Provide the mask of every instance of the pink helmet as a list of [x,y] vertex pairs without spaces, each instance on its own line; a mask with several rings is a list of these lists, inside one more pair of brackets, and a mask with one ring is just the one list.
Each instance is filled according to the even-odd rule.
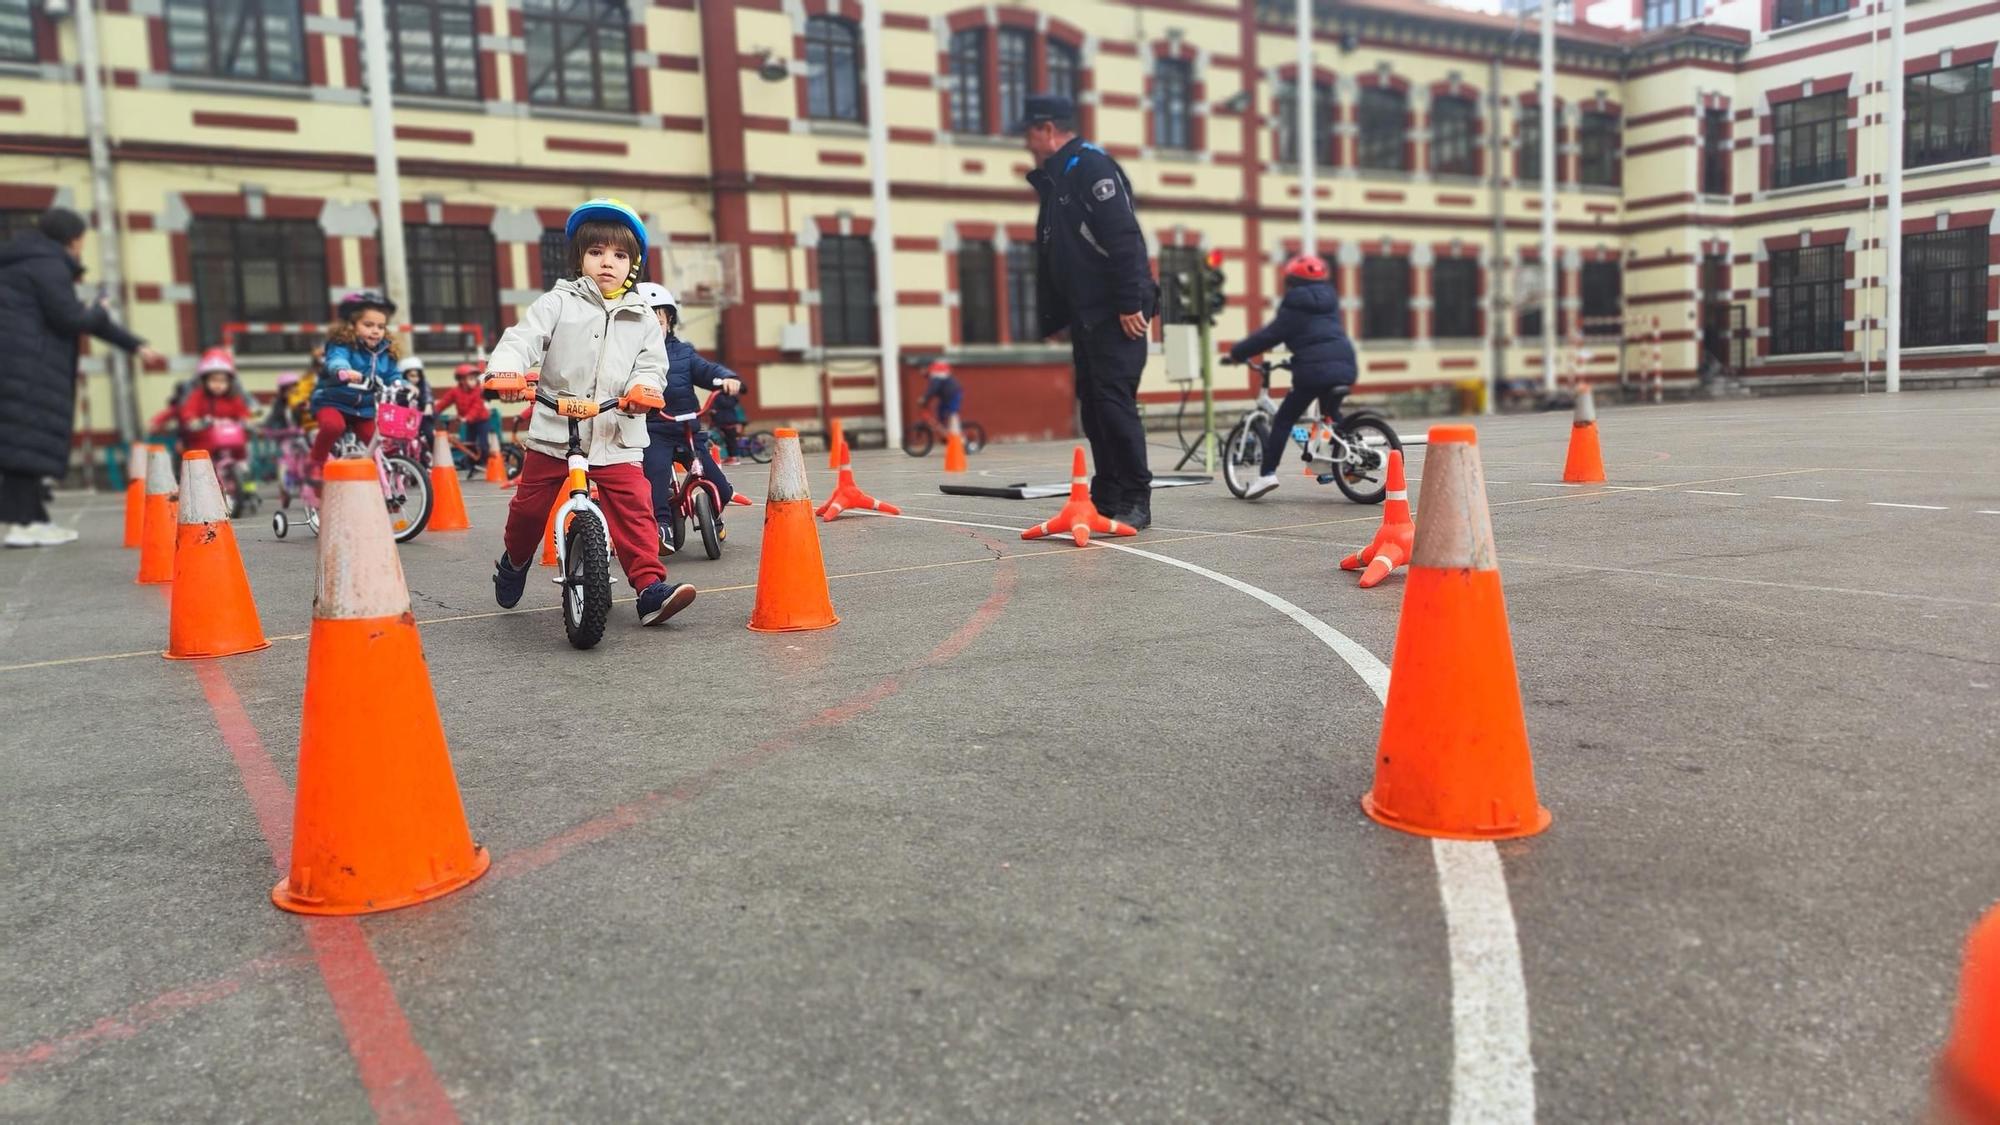
[[196,376],[202,376],[218,372],[234,375],[236,370],[232,352],[226,347],[212,347],[203,352],[196,367]]

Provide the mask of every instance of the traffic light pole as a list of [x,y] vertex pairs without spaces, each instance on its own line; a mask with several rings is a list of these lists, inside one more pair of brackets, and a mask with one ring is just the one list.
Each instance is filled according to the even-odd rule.
[[1213,341],[1209,305],[1210,293],[1208,268],[1194,270],[1194,305],[1197,311],[1198,349],[1200,354],[1204,429],[1196,444],[1189,446],[1176,466],[1176,470],[1185,468],[1199,450],[1203,460],[1204,472],[1215,472],[1217,436],[1215,430],[1215,408],[1213,384]]

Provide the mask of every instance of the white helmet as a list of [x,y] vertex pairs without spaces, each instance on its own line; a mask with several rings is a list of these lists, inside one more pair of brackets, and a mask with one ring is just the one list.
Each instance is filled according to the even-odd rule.
[[401,359],[398,368],[399,372],[407,374],[413,371],[422,372],[425,366],[423,361],[419,356],[411,355]]
[[678,309],[678,300],[675,294],[659,283],[647,281],[636,286],[634,292],[651,308],[670,307]]

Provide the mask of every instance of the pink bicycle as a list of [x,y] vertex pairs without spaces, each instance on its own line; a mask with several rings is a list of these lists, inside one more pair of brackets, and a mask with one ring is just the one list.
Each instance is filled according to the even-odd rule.
[[[394,403],[379,381],[371,377],[366,384],[378,397],[377,435],[365,444],[350,430],[337,439],[330,456],[337,458],[372,458],[376,465],[396,543],[409,542],[422,532],[430,517],[433,499],[428,474],[418,460],[390,450],[390,443],[414,444],[421,417],[420,411]],[[301,465],[299,494],[309,526],[317,536],[319,529],[319,496]],[[280,538],[285,537],[291,524],[287,512],[281,509],[272,516],[273,532]],[[286,465],[292,443],[288,443],[280,465]],[[393,426],[398,436],[391,437],[387,430]],[[310,444],[304,446],[309,465]],[[408,412],[404,414],[384,414],[393,411]],[[304,442],[302,434],[295,442]]]

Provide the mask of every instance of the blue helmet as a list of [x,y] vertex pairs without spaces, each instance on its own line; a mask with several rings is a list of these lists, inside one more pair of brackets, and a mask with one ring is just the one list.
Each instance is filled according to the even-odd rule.
[[647,227],[636,211],[621,201],[606,196],[586,201],[571,212],[566,222],[565,235],[573,241],[580,226],[586,222],[601,221],[622,224],[630,230],[637,242],[638,252],[633,261],[631,275],[624,286],[628,290],[641,277],[648,248]]

